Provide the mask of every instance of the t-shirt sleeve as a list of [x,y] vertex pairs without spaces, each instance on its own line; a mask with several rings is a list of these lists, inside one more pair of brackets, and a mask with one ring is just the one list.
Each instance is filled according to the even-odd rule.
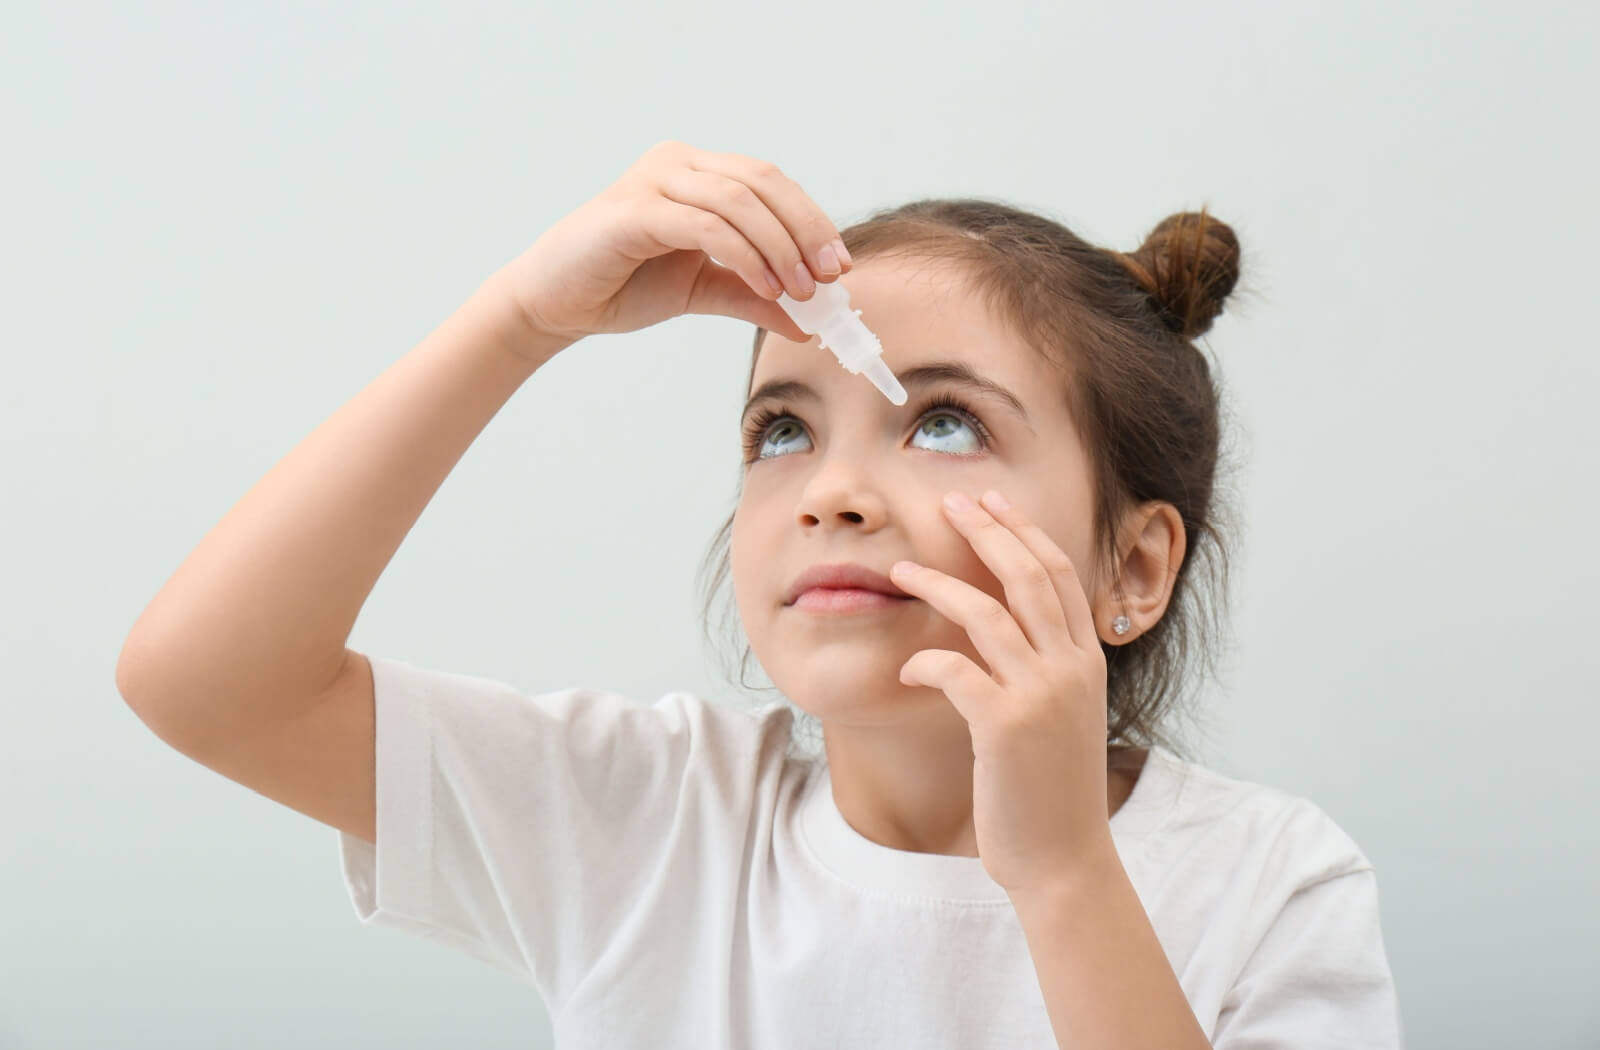
[[556,1009],[624,923],[676,850],[694,850],[708,829],[694,818],[706,790],[685,790],[702,751],[717,744],[701,699],[673,692],[648,705],[602,689],[567,689],[530,696],[490,679],[429,670],[381,657],[369,657],[373,669],[376,741],[376,844],[339,832],[341,863],[348,892],[362,924],[392,927],[465,953],[537,987],[550,1009]]
[[[1376,871],[1344,833],[1314,806],[1303,806],[1301,826],[1320,824],[1321,842],[1311,847],[1288,836],[1286,849],[1299,848],[1311,870],[1301,870],[1222,1003],[1212,1042],[1215,1050],[1310,1050],[1359,1047],[1369,1050],[1401,1050],[1404,1041],[1397,997],[1381,931]],[[1280,874],[1287,874],[1293,863],[1285,859]]]

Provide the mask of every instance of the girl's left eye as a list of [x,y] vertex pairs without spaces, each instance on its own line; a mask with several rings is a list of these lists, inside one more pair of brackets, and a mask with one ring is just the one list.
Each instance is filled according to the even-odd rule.
[[[954,418],[965,424],[979,436],[977,452],[987,449],[992,441],[990,433],[969,405],[949,395],[942,395],[919,407],[918,433],[922,432],[929,421],[941,418]],[[793,415],[782,405],[775,407],[758,409],[743,429],[744,462],[748,464],[764,459],[778,458],[778,456],[763,456],[759,454],[765,444],[768,428],[780,419],[794,419]],[[971,455],[975,452],[954,452],[958,455]],[[933,435],[941,438],[945,434]]]

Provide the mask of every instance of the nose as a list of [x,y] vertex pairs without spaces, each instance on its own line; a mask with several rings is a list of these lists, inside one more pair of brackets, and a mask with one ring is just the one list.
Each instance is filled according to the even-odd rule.
[[843,525],[864,526],[869,530],[880,528],[886,516],[885,502],[878,487],[872,482],[867,472],[834,456],[831,461],[822,465],[805,486],[797,505],[797,514],[801,528],[832,527]]
[[801,530],[848,525],[875,531],[889,520],[890,501],[885,496],[910,479],[902,477],[906,457],[898,454],[899,420],[881,412],[882,396],[865,383],[850,397],[844,398],[832,413],[826,433],[813,433],[813,448],[803,454],[802,463],[792,465],[805,472],[795,510]]

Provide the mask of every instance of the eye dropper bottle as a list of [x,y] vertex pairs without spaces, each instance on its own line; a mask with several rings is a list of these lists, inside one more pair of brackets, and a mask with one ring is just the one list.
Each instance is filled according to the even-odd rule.
[[776,301],[807,335],[820,335],[819,344],[831,351],[845,370],[852,374],[863,374],[896,406],[907,402],[906,392],[882,359],[882,344],[860,319],[860,310],[849,309],[849,294],[839,280],[828,283],[817,283],[812,298],[802,302],[782,293]]

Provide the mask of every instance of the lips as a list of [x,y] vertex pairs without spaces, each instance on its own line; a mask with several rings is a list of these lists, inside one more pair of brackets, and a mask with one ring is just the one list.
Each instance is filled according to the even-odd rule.
[[791,583],[784,596],[784,604],[791,606],[804,591],[814,588],[845,589],[861,589],[873,591],[901,599],[911,599],[910,595],[892,583],[886,575],[854,563],[828,563],[815,565],[805,570]]

